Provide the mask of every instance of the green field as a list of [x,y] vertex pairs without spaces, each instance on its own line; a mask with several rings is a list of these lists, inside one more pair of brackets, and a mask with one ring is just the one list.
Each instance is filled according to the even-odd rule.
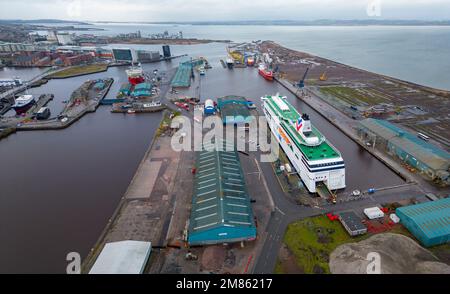
[[53,74],[52,74],[46,77],[50,79],[55,78],[68,78],[70,77],[82,75],[95,73],[100,72],[107,70],[107,65],[105,64],[88,64],[90,65],[73,66]]
[[326,87],[321,87],[320,90],[322,93],[330,95],[335,97],[343,101],[352,106],[374,105],[388,101],[386,97],[374,92],[368,88],[354,88],[339,86],[328,86]]
[[[331,221],[325,216],[318,216],[291,223],[288,227],[284,237],[284,242],[292,253],[299,268],[305,273],[315,273],[319,272],[330,273],[328,263],[331,252],[340,245],[346,243],[360,241],[370,236],[364,235],[360,237],[351,238],[342,226],[339,221]],[[283,268],[283,261],[279,260],[275,269],[275,273],[284,273]]]

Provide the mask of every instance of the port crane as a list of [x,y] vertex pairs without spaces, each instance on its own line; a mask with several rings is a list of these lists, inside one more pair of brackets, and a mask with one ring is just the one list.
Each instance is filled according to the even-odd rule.
[[309,71],[310,67],[307,67],[307,68],[302,78],[295,86],[297,86],[301,91],[302,96],[306,95],[305,94],[304,88],[305,86],[305,81]]

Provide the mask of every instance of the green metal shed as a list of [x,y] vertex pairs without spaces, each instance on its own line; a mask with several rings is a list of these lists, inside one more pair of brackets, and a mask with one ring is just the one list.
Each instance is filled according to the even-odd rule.
[[256,237],[256,229],[249,197],[246,187],[244,176],[242,171],[238,152],[234,150],[232,151],[205,151],[197,152],[196,166],[196,170],[192,203],[192,208],[189,227],[188,242],[191,245],[201,245],[227,243],[249,240],[254,240]]
[[401,222],[424,246],[428,247],[445,243],[450,242],[450,198],[440,199],[441,200],[434,201],[398,208],[396,211],[397,216],[400,218]]

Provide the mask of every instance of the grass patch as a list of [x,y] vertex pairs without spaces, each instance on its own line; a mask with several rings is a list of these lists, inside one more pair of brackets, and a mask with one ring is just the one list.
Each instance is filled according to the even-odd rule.
[[324,93],[335,97],[343,101],[352,106],[369,105],[375,105],[381,103],[386,102],[386,98],[372,91],[368,88],[354,88],[339,86],[329,86],[325,87],[321,87],[320,91]]
[[46,78],[67,78],[80,75],[89,74],[105,71],[107,69],[107,65],[105,64],[91,64],[87,65],[83,65],[70,67],[68,68],[53,74],[50,75]]
[[277,261],[274,272],[276,274],[285,274],[282,267],[282,263],[278,260]]
[[284,238],[284,242],[293,253],[297,264],[301,268],[303,268],[305,273],[330,273],[328,262],[329,262],[329,257],[332,251],[341,244],[360,241],[369,237],[369,235],[365,235],[353,238],[352,239],[338,221],[331,221],[325,216],[320,216],[309,218],[292,223],[288,227]]
[[[165,133],[166,131],[170,126],[173,118],[174,118],[180,115],[182,113],[178,111],[170,112],[166,112],[168,111],[164,112],[163,117],[159,126],[157,130],[156,131],[156,136],[158,137]],[[172,117],[171,119],[171,115],[172,113]]]

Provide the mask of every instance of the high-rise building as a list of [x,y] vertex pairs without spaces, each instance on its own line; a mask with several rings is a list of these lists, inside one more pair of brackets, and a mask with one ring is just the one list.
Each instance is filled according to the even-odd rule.
[[137,59],[136,54],[134,50],[129,48],[127,49],[114,49],[112,50],[113,52],[114,59],[119,62],[133,62],[137,61]]
[[163,54],[164,58],[168,58],[171,57],[170,46],[168,45],[163,45]]

